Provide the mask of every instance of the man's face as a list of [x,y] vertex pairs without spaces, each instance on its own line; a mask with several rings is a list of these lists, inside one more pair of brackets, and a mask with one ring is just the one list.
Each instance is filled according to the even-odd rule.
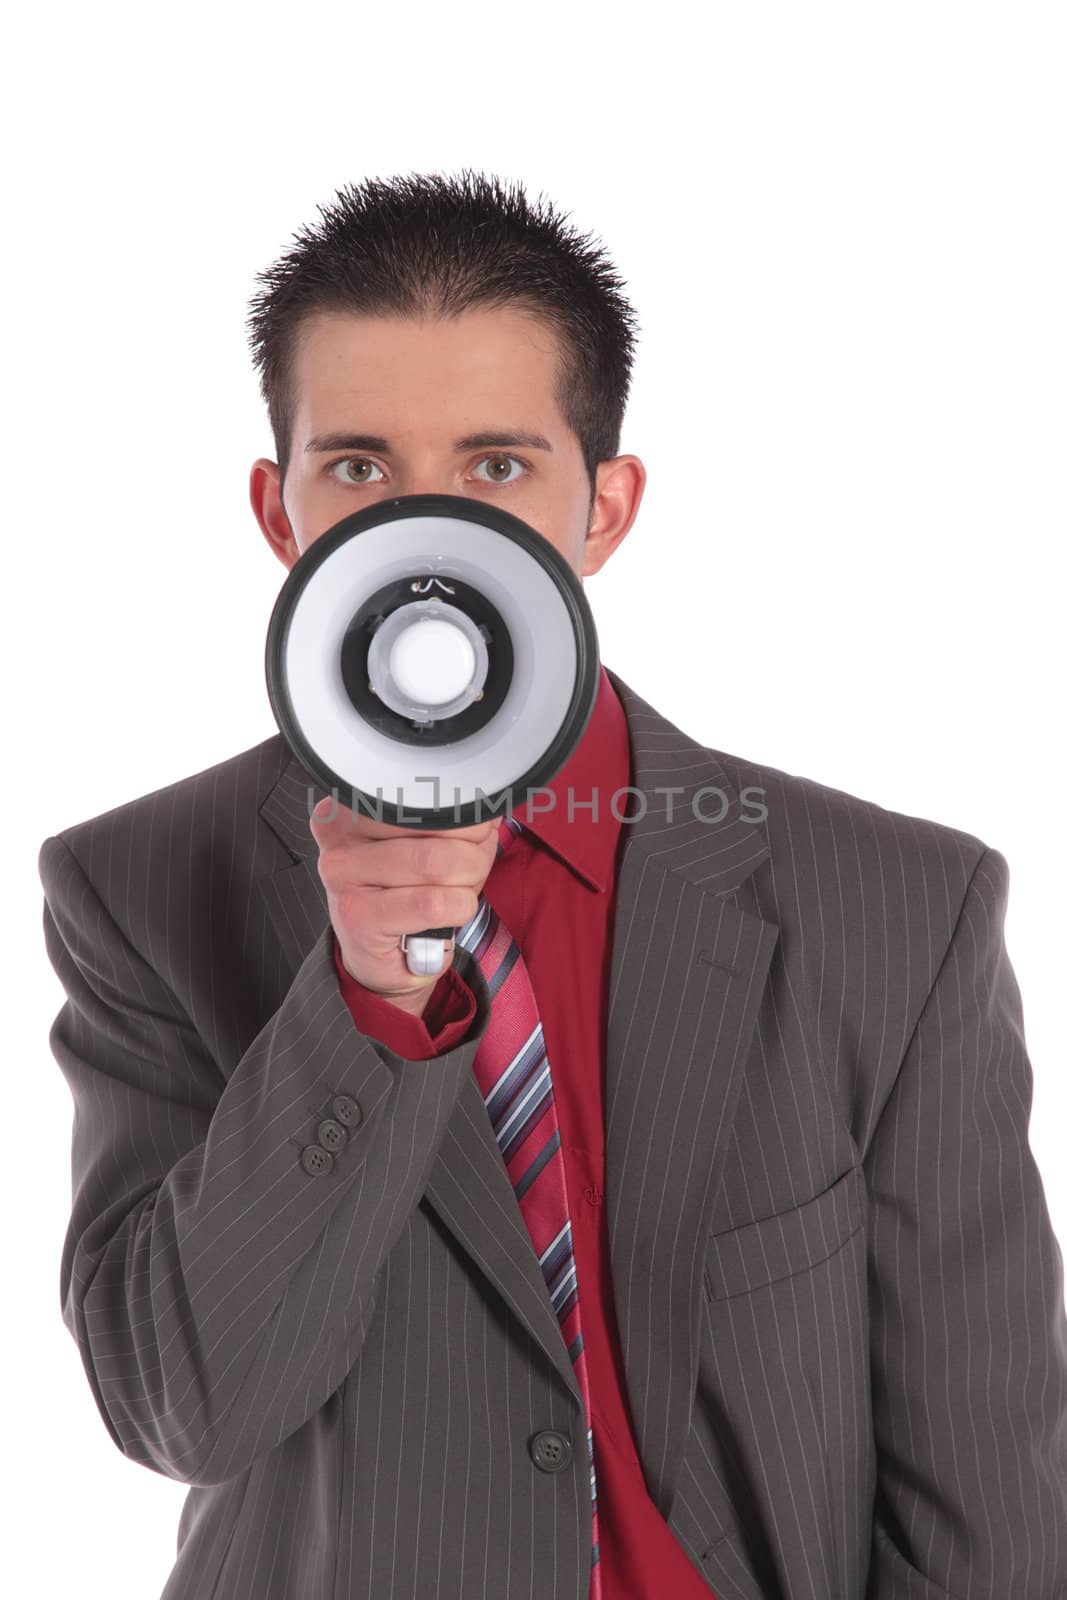
[[[250,500],[265,537],[288,570],[319,536],[355,510],[398,496],[435,493],[470,497],[508,510],[542,534],[563,555],[579,578],[597,572],[630,529],[642,497],[646,473],[637,456],[620,456],[599,465],[592,498],[579,443],[560,415],[553,397],[557,359],[555,337],[541,320],[515,308],[471,310],[452,320],[409,321],[396,318],[318,312],[304,324],[294,367],[296,402],[289,468],[282,492],[277,464],[262,457],[251,467]],[[521,434],[539,435],[548,449],[529,442],[505,443]],[[494,443],[459,443],[479,433]]]

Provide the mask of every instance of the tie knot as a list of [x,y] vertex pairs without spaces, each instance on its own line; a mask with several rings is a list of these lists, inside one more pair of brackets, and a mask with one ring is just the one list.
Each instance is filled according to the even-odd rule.
[[497,853],[498,857],[506,852],[518,834],[522,830],[522,826],[514,817],[505,816],[501,821],[501,825],[498,832]]

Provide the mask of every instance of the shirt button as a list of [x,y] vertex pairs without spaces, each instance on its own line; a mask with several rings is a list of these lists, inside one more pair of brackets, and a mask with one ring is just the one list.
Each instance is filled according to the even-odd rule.
[[324,1149],[332,1153],[339,1151],[347,1141],[348,1136],[347,1131],[339,1122],[329,1117],[320,1122],[317,1131],[317,1139]]
[[301,1165],[306,1172],[313,1176],[325,1176],[332,1170],[334,1163],[334,1156],[317,1144],[312,1144],[304,1148],[301,1155]]
[[569,1439],[564,1435],[554,1430],[543,1430],[534,1435],[529,1442],[530,1453],[535,1464],[539,1469],[547,1473],[559,1472],[570,1464],[572,1457],[572,1449]]
[[338,1094],[332,1101],[331,1110],[333,1117],[345,1127],[350,1128],[358,1125],[362,1118],[361,1110],[357,1102],[350,1096],[343,1094]]

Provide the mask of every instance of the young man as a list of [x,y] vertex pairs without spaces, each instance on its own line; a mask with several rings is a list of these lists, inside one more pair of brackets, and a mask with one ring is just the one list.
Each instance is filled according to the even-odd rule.
[[[1043,1600],[1067,1593],[1067,1352],[1061,1258],[1027,1136],[1032,1087],[1019,994],[1002,938],[1009,877],[1003,856],[975,837],[698,744],[605,668],[586,736],[552,786],[556,808],[430,837],[309,806],[309,784],[281,737],[45,840],[40,853],[48,952],[69,996],[49,1038],[75,1099],[73,1212],[62,1259],[63,1310],[111,1437],[129,1458],[190,1486],[166,1600],[465,1600],[787,1596],[797,1600],[1014,1595]],[[580,578],[597,572],[633,526],[645,483],[641,461],[617,453],[633,349],[632,316],[602,255],[496,182],[470,175],[370,181],[345,193],[263,280],[250,323],[278,458],[253,464],[250,499],[263,534],[285,568],[346,513],[398,494],[454,493],[505,506],[553,542]],[[397,946],[400,932],[449,923],[464,929],[441,977],[413,978]],[[642,800],[622,822],[607,801],[628,784]]]

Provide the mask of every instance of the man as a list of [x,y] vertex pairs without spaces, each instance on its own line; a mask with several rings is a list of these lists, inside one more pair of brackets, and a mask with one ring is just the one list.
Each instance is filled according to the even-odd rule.
[[[40,851],[48,951],[68,994],[50,1039],[75,1100],[73,1211],[62,1260],[62,1304],[108,1432],[130,1459],[190,1485],[166,1600],[401,1600],[437,1596],[859,1600],[951,1595],[1049,1599],[1067,1592],[1067,1355],[1062,1260],[1026,1135],[1032,1090],[1019,994],[1002,938],[1009,877],[1003,856],[974,837],[697,744],[605,668],[586,737],[551,786],[555,807],[428,838],[325,806],[278,735],[211,769],[47,838]],[[549,538],[581,578],[597,572],[633,526],[646,478],[639,458],[617,453],[632,351],[631,317],[602,256],[492,182],[470,176],[370,182],[348,193],[265,280],[251,323],[278,455],[253,464],[250,500],[264,536],[286,569],[347,512],[399,494],[460,494],[504,506]],[[503,1032],[513,1004],[535,1056],[538,1121],[524,1154],[508,1147],[484,1069],[491,1047],[522,1064]],[[464,929],[440,978],[414,978],[398,948],[399,933],[447,923]],[[558,1177],[557,1256],[535,1245],[529,1188],[543,1170]],[[480,928],[491,912],[499,966],[484,965]],[[609,802],[623,787],[639,797],[631,816]]]

